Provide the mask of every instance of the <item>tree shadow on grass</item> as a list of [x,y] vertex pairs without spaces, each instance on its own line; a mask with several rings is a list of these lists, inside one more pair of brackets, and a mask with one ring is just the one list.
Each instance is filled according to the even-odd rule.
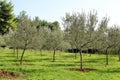
[[83,69],[77,68],[70,68],[67,70],[74,71],[84,72],[97,71],[97,69],[89,68],[81,68]]
[[23,62],[41,62],[41,60],[39,59],[34,59],[30,60],[23,60]]
[[4,66],[4,64],[0,64],[0,66]]
[[40,58],[40,60],[47,60],[48,61],[49,60],[50,62],[51,58]]
[[23,63],[22,65],[19,63],[14,63],[11,65],[16,66],[34,66],[36,64],[28,63]]
[[[23,59],[23,64],[26,65],[36,65],[31,63],[32,62],[41,62],[45,60],[46,61],[50,61],[52,59],[48,58],[42,58],[44,59],[39,58],[41,59]],[[19,66],[20,59],[12,59],[6,60],[8,59],[4,59],[0,60],[0,62],[5,63],[3,62],[13,63],[13,65]],[[0,66],[1,66],[1,65],[0,64]]]
[[[84,60],[83,58],[83,63],[97,63],[105,61],[105,58],[99,58],[95,59],[86,59]],[[78,62],[74,62],[76,63],[80,63],[80,61],[76,61]]]
[[16,56],[10,55],[11,56],[7,55],[3,55],[5,56],[0,56],[0,58],[14,58]]
[[120,73],[120,68],[110,68],[112,69],[102,70],[98,70],[98,72],[103,73]]
[[41,57],[46,56],[48,55],[42,54],[36,54],[36,56],[40,56]]
[[0,60],[2,62],[9,62],[7,63],[12,62],[19,62],[19,60],[15,59],[17,60]]
[[42,66],[51,67],[63,67],[61,66],[66,67],[72,67],[76,65],[74,64],[57,64],[59,63],[55,64],[44,65]]
[[90,68],[83,68],[82,70],[79,68],[68,68],[67,70],[75,71],[79,71],[82,72],[80,71],[84,72],[88,72],[92,71],[101,73],[105,74],[103,73],[120,73],[120,68],[113,68],[105,70],[102,70]]
[[61,57],[63,58],[74,58],[74,54],[72,55],[65,55]]
[[44,60],[48,61],[49,60],[50,61],[52,59],[48,58],[40,58],[38,59],[25,59],[22,61],[27,62],[42,62]]
[[20,68],[19,71],[23,73],[36,73],[36,72],[40,73],[47,72],[46,70],[42,69],[28,69],[30,70]]

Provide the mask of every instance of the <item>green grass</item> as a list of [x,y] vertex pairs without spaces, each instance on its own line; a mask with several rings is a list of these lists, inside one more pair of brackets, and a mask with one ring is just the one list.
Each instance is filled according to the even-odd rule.
[[[0,70],[11,71],[16,72],[14,73],[18,73],[22,76],[16,79],[17,80],[119,80],[120,78],[120,62],[118,62],[118,57],[114,55],[110,55],[109,58],[109,65],[107,66],[105,66],[105,55],[97,55],[99,54],[92,55],[90,58],[89,54],[84,54],[83,57],[83,66],[84,68],[88,68],[97,69],[94,71],[87,72],[71,71],[67,69],[71,68],[79,68],[79,55],[78,53],[76,61],[74,58],[74,54],[70,53],[57,52],[56,55],[56,62],[52,62],[52,52],[47,51],[43,51],[41,57],[40,52],[34,51],[26,51],[25,55],[24,56],[23,65],[21,66],[19,65],[19,61],[20,57],[19,58],[18,60],[15,56],[15,55],[12,50],[2,49],[0,49]],[[6,80],[8,79],[2,78],[0,78],[0,80]],[[21,56],[21,50],[18,55]]]

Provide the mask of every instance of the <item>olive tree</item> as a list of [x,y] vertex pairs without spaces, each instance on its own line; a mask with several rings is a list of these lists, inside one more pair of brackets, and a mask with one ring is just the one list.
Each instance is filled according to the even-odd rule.
[[29,47],[36,50],[39,50],[42,56],[42,52],[41,52],[43,48],[46,41],[47,34],[46,36],[47,27],[40,26],[38,30],[37,28],[36,35],[35,37],[34,35],[34,41],[33,42],[35,43],[30,44],[30,46]]
[[77,49],[79,49],[80,59],[80,68],[82,71],[82,65],[83,67],[82,60],[82,49],[90,43],[94,41],[95,39],[92,37],[94,33],[93,32],[96,27],[97,19],[97,14],[93,12],[94,13],[90,12],[90,14],[88,16],[88,20],[86,17],[87,15],[83,12],[81,13],[72,13],[71,15],[68,13],[66,13],[66,15],[63,19],[64,25],[68,32],[69,39],[70,39]]
[[71,47],[70,43],[64,40],[63,40],[60,45],[59,48],[61,51],[64,51],[71,48]]
[[99,46],[96,46],[100,48],[98,49],[103,49],[105,51],[106,57],[106,64],[107,66],[109,61],[108,60],[108,54],[109,56],[108,50],[112,48],[114,48],[118,45],[119,41],[118,40],[119,34],[118,30],[119,31],[116,25],[112,26],[113,27],[108,28],[108,23],[109,19],[106,17],[104,17],[99,25],[98,32],[99,36],[98,34],[99,38],[99,41],[98,39],[97,44]]
[[108,51],[107,50],[110,48],[115,48],[118,44],[119,43],[117,37],[118,39],[119,34],[118,33],[118,28],[115,26],[111,27],[109,30],[108,28],[108,33],[106,43],[107,45],[106,50],[106,65],[108,65]]
[[113,26],[109,29],[108,36],[110,38],[108,38],[110,42],[111,46],[112,49],[116,50],[118,47],[118,55],[120,60],[119,48],[120,40],[119,42],[120,36],[120,31],[119,26],[115,25]]
[[[4,38],[6,45],[6,46],[11,47],[12,47],[14,51],[13,50],[14,54],[17,54],[17,59],[18,57],[18,47],[19,49],[21,45],[20,42],[17,37],[16,33],[17,32],[10,29],[8,34],[6,34],[5,33]],[[19,44],[19,45],[18,46],[18,44]]]
[[53,62],[55,62],[55,59],[56,51],[59,47],[63,40],[63,32],[59,29],[51,31],[48,37],[47,38],[46,44],[48,48],[53,50],[54,51],[53,54]]
[[118,57],[119,59],[118,60],[120,61],[120,27],[118,25],[114,25],[117,27],[116,34],[117,38],[116,39],[117,43],[116,47],[118,50]]
[[26,50],[30,45],[34,43],[34,40],[36,36],[37,29],[34,27],[32,27],[30,22],[31,22],[29,17],[28,17],[24,11],[22,11],[18,17],[18,27],[16,31],[16,37],[17,35],[16,39],[19,40],[20,43],[16,45],[22,44],[21,45],[22,50],[23,49],[20,61],[20,64],[22,64],[24,54]]
[[116,26],[114,26],[110,28],[108,28],[108,23],[109,19],[106,17],[104,17],[99,25],[98,32],[99,35],[99,39],[97,43],[98,43],[99,48],[103,49],[104,51],[105,49],[106,59],[106,65],[108,65],[108,56],[109,52],[108,54],[108,49],[115,47],[118,43],[117,39],[118,35],[118,30]]
[[107,32],[109,19],[107,17],[103,17],[101,21],[99,23],[98,27],[96,31],[96,35],[98,36],[97,40],[93,43],[95,43],[94,47],[95,45],[96,49],[100,50],[98,51],[103,51],[106,46],[106,37],[107,39],[106,35],[107,37]]
[[34,43],[33,40],[34,42],[34,38],[36,35],[36,31],[34,27],[31,27],[27,25],[29,24],[26,25],[26,23],[24,23],[25,26],[20,26],[17,31],[17,35],[19,40],[20,40],[22,45],[21,46],[23,50],[21,57],[20,64],[22,64],[22,62],[25,51],[30,44]]
[[[93,50],[94,48],[94,46],[95,42],[98,38],[96,34],[97,22],[98,24],[97,11],[96,13],[93,9],[93,11],[90,11],[88,14],[87,18],[87,22],[86,27],[87,25],[86,29],[87,27],[87,32],[89,40],[89,41],[94,40],[91,42],[87,45],[89,49]],[[91,52],[90,55],[91,57]]]
[[5,45],[4,37],[1,35],[0,36],[0,46]]

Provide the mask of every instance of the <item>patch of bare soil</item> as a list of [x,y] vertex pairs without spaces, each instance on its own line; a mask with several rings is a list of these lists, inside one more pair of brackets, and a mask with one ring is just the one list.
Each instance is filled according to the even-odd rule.
[[84,69],[76,68],[71,68],[68,70],[74,71],[78,71],[85,72],[96,71],[96,69],[88,68],[82,68]]
[[16,73],[7,71],[0,71],[0,77],[10,79],[15,79],[19,77],[20,75]]

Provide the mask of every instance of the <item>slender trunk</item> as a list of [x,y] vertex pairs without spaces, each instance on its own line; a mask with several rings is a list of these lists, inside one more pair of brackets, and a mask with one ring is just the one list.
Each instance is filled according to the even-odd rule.
[[74,51],[73,47],[72,49],[72,53],[74,53],[74,59],[76,60],[77,59],[77,55],[76,51]]
[[13,52],[15,55],[16,51],[16,47],[13,48]]
[[80,68],[82,71],[82,50],[81,48],[79,52],[80,56]]
[[120,51],[119,53],[119,62],[120,60]]
[[90,52],[90,57],[93,53],[94,55],[93,47]]
[[18,58],[18,47],[17,49],[17,60]]
[[29,50],[32,52],[33,52],[33,49]]
[[89,52],[87,48],[86,50],[86,54],[89,54]]
[[90,55],[88,56],[91,56],[91,52],[90,50]]
[[23,58],[27,45],[27,43],[24,47],[21,57],[20,61],[20,65],[22,65]]
[[62,50],[59,50],[59,56],[61,56]]
[[120,47],[118,51],[119,60],[120,62]]
[[40,54],[42,57],[42,49],[40,49]]
[[77,53],[73,53],[75,54],[75,61],[77,58]]
[[89,53],[91,54],[88,56],[91,56],[92,49],[90,49]]
[[54,48],[53,57],[53,62],[55,62],[55,56],[56,50]]
[[91,56],[91,52],[90,55],[88,56]]
[[107,47],[105,53],[106,51],[106,65],[108,65],[108,49]]

